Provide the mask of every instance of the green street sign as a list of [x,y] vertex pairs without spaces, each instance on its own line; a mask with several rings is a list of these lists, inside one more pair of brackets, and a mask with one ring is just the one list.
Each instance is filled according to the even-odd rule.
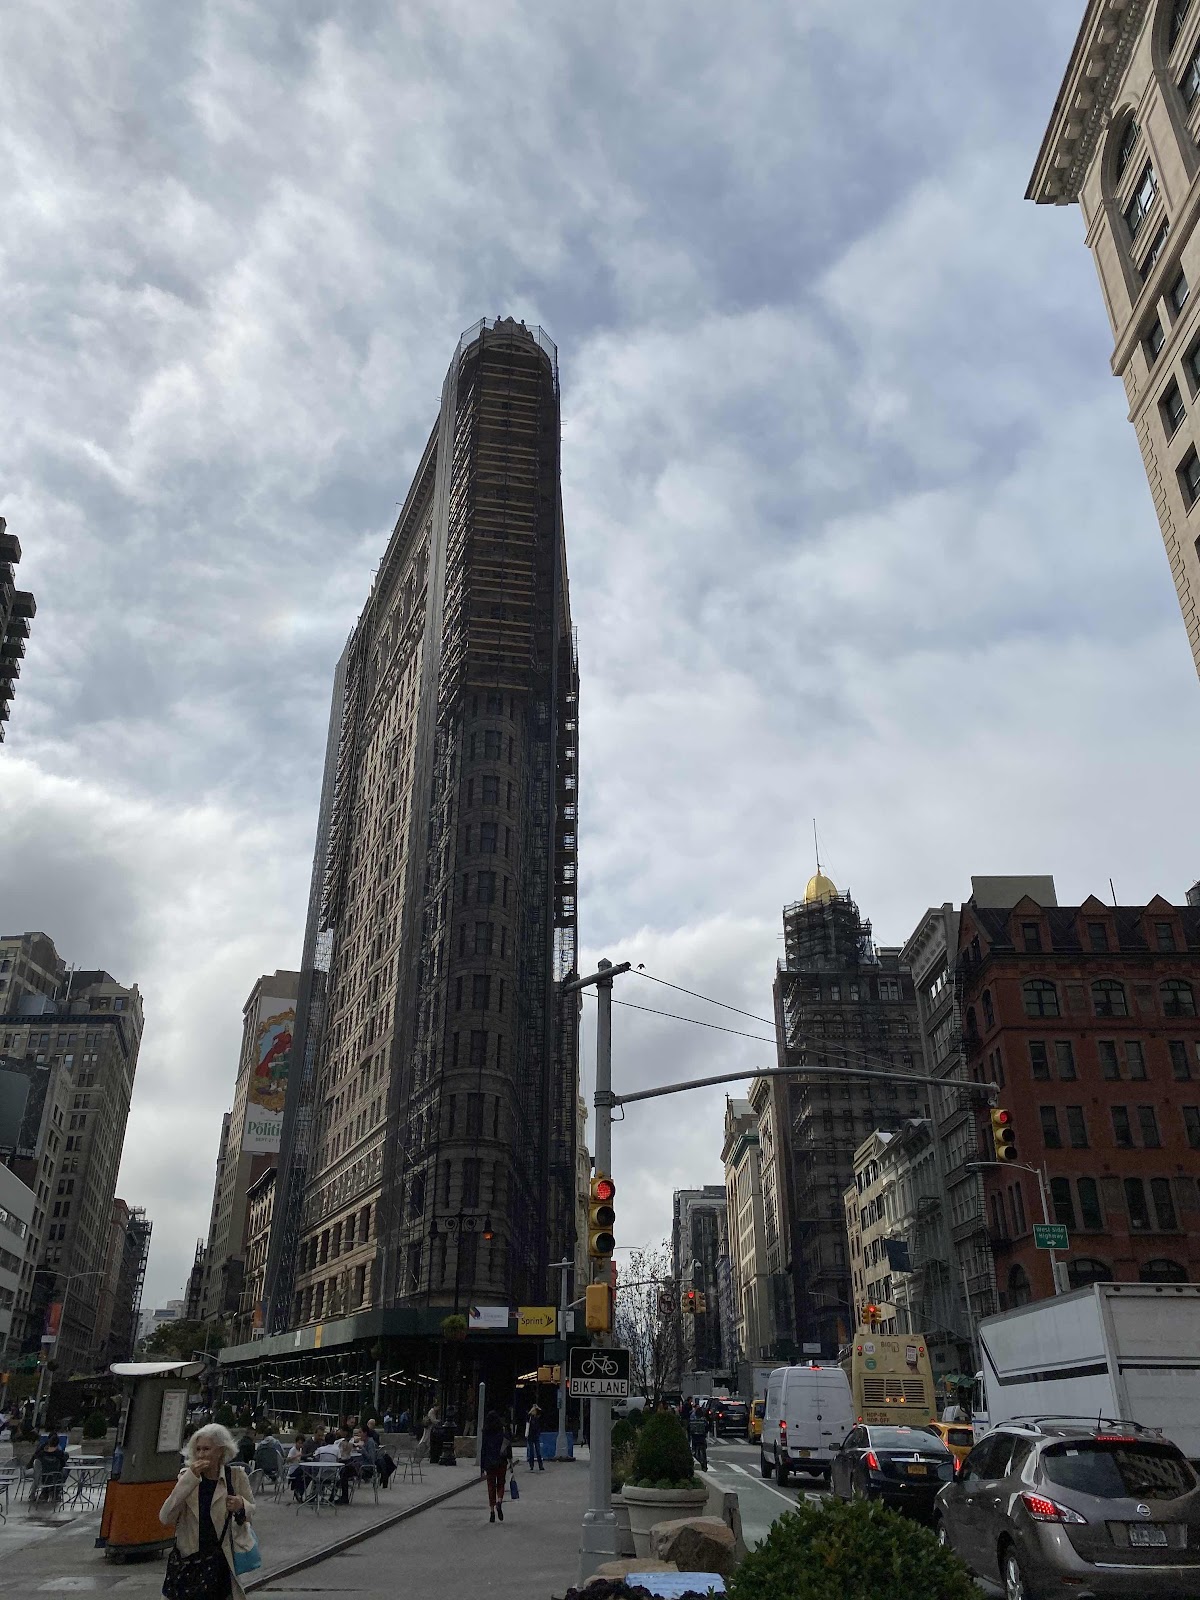
[[1053,1250],[1067,1250],[1069,1246],[1068,1230],[1066,1226],[1058,1223],[1040,1224],[1035,1223],[1033,1229],[1035,1246],[1042,1249]]

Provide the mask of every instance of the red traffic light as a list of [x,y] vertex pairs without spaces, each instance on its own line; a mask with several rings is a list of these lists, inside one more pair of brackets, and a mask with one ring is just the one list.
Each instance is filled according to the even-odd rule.
[[993,1112],[993,1122],[998,1126],[1005,1127],[1011,1122],[1011,1112],[1001,1109]]
[[615,1184],[610,1177],[598,1177],[594,1182],[592,1187],[593,1199],[610,1203],[615,1196]]

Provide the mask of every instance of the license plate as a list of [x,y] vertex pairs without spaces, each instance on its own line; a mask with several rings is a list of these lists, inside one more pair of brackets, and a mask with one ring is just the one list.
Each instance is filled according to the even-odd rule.
[[1142,1524],[1133,1524],[1128,1526],[1130,1546],[1141,1547],[1165,1547],[1168,1542],[1166,1529],[1158,1526]]
[[811,1449],[805,1448],[801,1448],[796,1451],[797,1458],[806,1458],[810,1457],[812,1453]]
[[924,1476],[928,1475],[928,1466],[924,1463],[914,1463],[907,1466],[907,1471],[909,1475]]

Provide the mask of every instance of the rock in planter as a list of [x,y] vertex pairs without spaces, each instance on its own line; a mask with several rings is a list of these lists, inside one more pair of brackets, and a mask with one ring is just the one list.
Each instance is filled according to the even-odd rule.
[[656,1559],[673,1562],[681,1572],[716,1573],[723,1577],[731,1576],[737,1564],[736,1542],[732,1530],[719,1518],[701,1516],[661,1522],[653,1526],[650,1535],[651,1553]]
[[651,1555],[650,1542],[650,1530],[657,1522],[702,1516],[707,1502],[708,1492],[707,1485],[696,1488],[662,1489],[625,1484],[622,1497],[629,1510],[630,1525],[637,1557],[641,1558]]

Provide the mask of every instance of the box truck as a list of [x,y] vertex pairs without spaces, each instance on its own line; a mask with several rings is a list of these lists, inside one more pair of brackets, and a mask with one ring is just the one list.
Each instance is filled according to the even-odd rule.
[[1200,1284],[1098,1283],[1076,1291],[1021,1307],[982,1321],[978,1327],[987,1415],[991,1427],[1018,1417],[1061,1417],[1096,1421],[1125,1419],[1159,1430],[1194,1462],[1200,1462]]

